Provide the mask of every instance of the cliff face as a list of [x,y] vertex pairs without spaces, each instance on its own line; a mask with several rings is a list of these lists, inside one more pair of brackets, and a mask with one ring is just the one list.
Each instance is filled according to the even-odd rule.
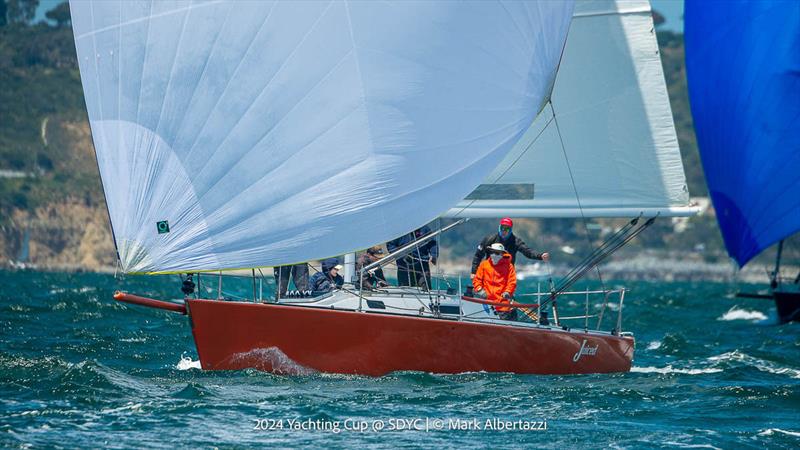
[[[105,205],[99,194],[99,178],[88,123],[55,117],[47,123],[45,132],[48,142],[45,150],[54,162],[52,173],[43,172],[35,174],[27,182],[41,186],[36,189],[52,189],[37,206],[25,208],[13,207],[0,226],[0,264],[24,263],[35,267],[68,270],[86,270],[99,271],[113,269],[116,257]],[[52,177],[59,177],[60,173],[81,181],[71,189],[53,189],[49,182]],[[96,189],[95,193],[88,194],[85,188]],[[59,183],[68,186],[73,183]]]
[[2,232],[2,244],[0,244],[0,257],[8,261],[25,263],[38,267],[58,269],[83,269],[96,271],[107,270],[114,267],[115,253],[106,211],[100,207],[87,205],[72,198],[67,201],[49,204],[30,211],[14,210],[9,224]]

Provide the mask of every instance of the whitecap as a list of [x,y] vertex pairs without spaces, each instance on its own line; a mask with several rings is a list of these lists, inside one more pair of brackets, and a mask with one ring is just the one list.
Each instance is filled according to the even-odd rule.
[[716,368],[689,369],[673,368],[670,364],[665,367],[632,367],[630,371],[640,373],[649,373],[672,374],[672,373],[694,375],[703,374],[718,373],[723,371],[722,369]]
[[660,348],[662,344],[662,342],[657,340],[651,342],[647,345],[647,349],[650,350],[656,350]]
[[767,319],[766,315],[759,311],[740,309],[736,306],[734,306],[728,311],[716,320],[726,321],[741,320],[749,320],[762,321]]
[[769,436],[777,433],[784,434],[790,436],[796,437],[800,437],[800,432],[793,431],[789,431],[776,428],[772,428],[768,429],[761,432],[757,434],[759,435],[764,436]]
[[724,353],[720,355],[709,357],[708,360],[714,362],[734,361],[743,363],[748,366],[754,367],[760,371],[780,375],[787,375],[793,378],[800,379],[800,370],[786,367],[781,367],[772,362],[759,359],[736,350],[736,351]]
[[201,364],[199,360],[195,361],[190,357],[181,356],[181,360],[176,364],[176,369],[181,370],[198,369],[202,369]]
[[706,448],[711,449],[722,450],[720,448],[709,444],[692,444],[670,441],[665,441],[663,444],[676,446],[682,448]]
[[140,412],[141,408],[143,405],[142,403],[138,403],[128,402],[124,407],[113,408],[104,409],[100,412],[105,414],[110,413],[122,412],[123,411],[130,410],[133,412]]

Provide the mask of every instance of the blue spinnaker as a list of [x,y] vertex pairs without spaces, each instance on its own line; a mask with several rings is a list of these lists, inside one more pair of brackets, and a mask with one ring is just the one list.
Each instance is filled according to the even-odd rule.
[[710,193],[728,252],[742,266],[766,248],[800,230],[800,1],[728,1],[686,0],[685,5],[685,43],[688,84],[695,130]]

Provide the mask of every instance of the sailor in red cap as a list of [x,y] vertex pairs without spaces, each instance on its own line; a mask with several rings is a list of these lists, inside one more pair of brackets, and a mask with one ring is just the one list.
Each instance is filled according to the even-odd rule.
[[488,253],[487,249],[493,244],[497,243],[501,243],[505,249],[505,251],[511,255],[511,263],[515,264],[517,251],[519,251],[528,258],[546,261],[549,261],[549,253],[538,253],[529,248],[523,240],[513,234],[513,222],[511,218],[505,217],[500,220],[498,232],[486,236],[478,246],[473,259],[471,270],[471,275],[473,278],[480,264],[487,257]]

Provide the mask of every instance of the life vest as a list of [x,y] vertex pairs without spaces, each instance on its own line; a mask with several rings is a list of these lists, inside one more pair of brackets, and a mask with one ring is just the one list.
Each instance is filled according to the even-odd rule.
[[[502,297],[502,293],[507,292],[513,296],[516,288],[516,272],[509,253],[504,253],[497,265],[492,264],[491,259],[487,259],[481,262],[473,279],[473,287],[475,291],[484,290],[487,295],[487,299],[504,303],[510,302]],[[505,312],[511,309],[506,307],[494,307],[499,312]]]

